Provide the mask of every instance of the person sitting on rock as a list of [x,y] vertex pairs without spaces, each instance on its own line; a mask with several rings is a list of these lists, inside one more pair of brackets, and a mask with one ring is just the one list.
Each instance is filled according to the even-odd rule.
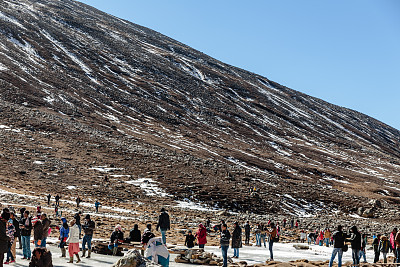
[[117,224],[115,228],[111,235],[110,239],[110,243],[108,246],[109,249],[112,250],[113,256],[116,256],[118,251],[118,245],[122,243],[123,243],[123,234],[121,225]]
[[194,247],[194,243],[195,239],[194,235],[193,235],[191,230],[189,230],[187,236],[186,234],[185,242],[185,246],[189,247],[187,248],[192,248]]
[[138,227],[138,224],[135,224],[133,229],[130,231],[129,240],[131,242],[141,242],[141,232]]
[[147,224],[146,228],[143,233],[141,240],[142,243],[144,248],[145,247],[146,247],[148,242],[149,242],[150,239],[155,237],[155,236],[151,231],[151,226],[152,226],[151,224]]

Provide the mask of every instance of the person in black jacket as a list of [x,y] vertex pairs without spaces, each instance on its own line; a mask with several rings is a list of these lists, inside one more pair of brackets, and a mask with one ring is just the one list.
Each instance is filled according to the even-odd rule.
[[166,231],[170,229],[170,218],[168,214],[164,208],[161,209],[161,213],[159,216],[159,220],[156,229],[158,232],[159,228],[162,235],[162,240],[165,245],[166,243]]
[[334,248],[332,254],[329,264],[329,267],[332,267],[334,259],[335,259],[336,255],[338,255],[338,267],[341,267],[342,263],[343,248],[345,244],[345,241],[348,236],[343,231],[343,229],[341,225],[340,224],[337,228],[337,231],[333,233]]
[[110,239],[110,243],[108,247],[113,252],[113,256],[117,256],[116,255],[118,251],[118,245],[123,242],[123,235],[122,228],[119,224],[117,225],[116,225],[115,229],[112,233]]
[[83,226],[82,227],[84,230],[85,235],[84,235],[82,243],[82,257],[85,257],[86,251],[86,243],[88,247],[88,254],[86,258],[90,258],[91,256],[91,243],[93,236],[95,228],[95,222],[92,220],[91,219],[89,214],[88,213],[85,217],[85,222]]
[[185,242],[185,246],[189,247],[187,248],[192,248],[194,247],[194,243],[195,239],[194,235],[193,235],[191,230],[189,230],[187,236],[186,234]]
[[31,257],[30,241],[32,228],[32,224],[31,217],[29,217],[29,211],[25,209],[24,214],[24,215],[20,222],[21,236],[23,252],[23,259],[28,259],[28,261]]
[[248,220],[244,226],[245,232],[245,245],[249,245],[250,239],[251,226],[250,225]]
[[0,260],[1,266],[2,266],[4,259],[4,252],[5,254],[8,250],[8,244],[10,240],[10,239],[7,235],[7,228],[6,226],[8,219],[9,221],[10,215],[8,211],[4,210],[3,211],[0,218]]
[[146,247],[148,242],[149,242],[150,239],[155,237],[155,236],[151,231],[152,224],[151,226],[151,224],[147,224],[146,229],[144,230],[141,240],[142,245],[143,243],[143,247]]
[[81,236],[81,232],[82,228],[81,221],[81,216],[82,212],[80,211],[78,212],[74,215],[75,223],[78,227],[79,229],[79,239]]
[[234,250],[234,254],[233,258],[239,258],[239,248],[243,247],[242,246],[242,230],[237,221],[234,224],[234,230],[232,234],[232,242],[231,246]]
[[141,242],[141,231],[139,229],[137,224],[135,224],[133,229],[130,232],[130,237],[129,235],[130,239],[129,237],[130,242]]
[[227,226],[225,223],[221,225],[220,242],[220,247],[222,251],[223,261],[223,267],[227,267],[227,254],[229,247],[229,243],[231,236],[230,232],[227,230]]
[[358,266],[359,264],[360,258],[359,258],[361,247],[361,235],[356,226],[354,226],[350,229],[351,235],[349,239],[346,240],[350,242],[351,242],[352,249],[352,253],[353,265]]
[[29,262],[29,267],[53,267],[52,261],[52,257],[51,252],[46,249],[47,248],[37,247],[39,248],[35,248],[32,254],[32,258],[30,264]]

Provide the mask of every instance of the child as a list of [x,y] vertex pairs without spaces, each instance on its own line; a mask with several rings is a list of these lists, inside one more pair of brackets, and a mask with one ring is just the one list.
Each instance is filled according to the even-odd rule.
[[66,219],[63,217],[61,219],[63,223],[61,227],[60,228],[60,247],[62,254],[61,258],[62,257],[66,257],[66,247],[65,249],[67,238],[68,240],[69,232],[69,227]]
[[192,248],[194,247],[194,243],[195,239],[194,235],[192,235],[192,231],[190,230],[189,229],[187,236],[186,234],[185,244],[188,248]]

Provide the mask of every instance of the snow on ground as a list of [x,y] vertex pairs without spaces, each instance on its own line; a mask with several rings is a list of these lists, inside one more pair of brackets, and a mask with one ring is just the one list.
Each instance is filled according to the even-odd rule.
[[136,180],[126,181],[126,183],[134,185],[141,188],[145,193],[148,196],[165,197],[170,195],[163,191],[158,185],[159,183],[150,178],[140,178]]
[[[275,243],[274,246],[274,257],[276,261],[288,262],[289,261],[301,259],[307,259],[311,261],[325,261],[330,259],[333,248],[311,245],[309,250],[297,250],[292,246],[295,244]],[[266,248],[262,247],[246,246],[240,249],[240,258],[233,261],[247,261],[248,264],[264,263],[269,258],[268,243]],[[91,259],[84,258],[80,264],[74,264],[77,266],[98,266],[96,267],[110,266],[117,261],[120,257],[107,256],[93,253]],[[60,250],[55,244],[47,246],[53,254],[53,264],[55,267],[72,266],[68,264],[66,258],[60,258],[61,254]],[[29,265],[28,261],[22,260],[22,250],[17,250],[17,263],[11,266],[27,266]],[[170,261],[170,267],[199,266],[198,265],[175,263],[176,254],[171,254]],[[211,252],[220,257],[221,257],[221,249],[215,246],[206,246],[205,249],[207,252]],[[343,262],[351,261],[351,249],[343,254]],[[367,262],[373,262],[373,252],[367,249]],[[233,249],[228,249],[228,256],[233,257]],[[56,239],[51,239],[54,244]],[[32,245],[31,247],[32,251],[34,249]]]
[[177,207],[183,209],[195,210],[202,211],[220,210],[221,209],[211,208],[206,206],[199,203],[196,203],[187,199],[186,199],[182,201],[175,201],[179,204],[174,207]]

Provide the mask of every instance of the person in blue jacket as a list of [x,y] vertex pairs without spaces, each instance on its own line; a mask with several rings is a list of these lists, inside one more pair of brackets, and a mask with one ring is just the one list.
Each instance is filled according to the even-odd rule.
[[60,257],[66,257],[66,250],[65,246],[67,245],[66,241],[67,241],[69,234],[69,227],[67,221],[63,216],[61,219],[63,224],[62,225],[60,228],[60,245],[59,245],[61,250],[62,256]]

